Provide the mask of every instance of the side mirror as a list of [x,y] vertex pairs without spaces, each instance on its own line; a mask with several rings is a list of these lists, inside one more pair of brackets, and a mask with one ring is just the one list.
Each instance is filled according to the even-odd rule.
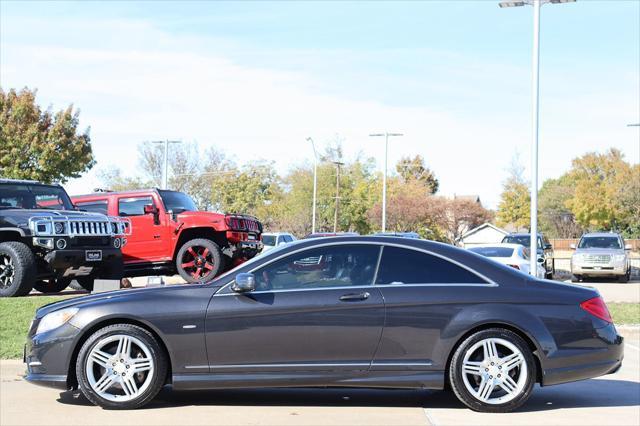
[[545,261],[545,259],[541,257],[540,257],[537,259],[538,263],[543,264]]
[[255,280],[255,276],[250,273],[240,273],[236,275],[235,280],[231,287],[232,290],[237,293],[245,293],[254,291],[256,287]]
[[625,250],[629,251],[632,250],[632,246],[630,244],[626,244],[625,246]]
[[576,245],[575,243],[571,243],[570,245],[570,249],[574,250],[576,249]]
[[143,212],[144,210],[144,214],[157,214],[158,212],[158,210],[155,205],[151,204],[146,204],[148,205],[144,205]]
[[545,250],[548,250],[553,248],[552,244],[545,244],[544,247]]

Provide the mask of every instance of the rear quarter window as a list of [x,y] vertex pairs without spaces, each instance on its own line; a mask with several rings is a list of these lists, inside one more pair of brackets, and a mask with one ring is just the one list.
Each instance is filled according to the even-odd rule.
[[99,213],[106,215],[108,214],[108,202],[105,200],[97,200],[99,201],[83,202],[77,202],[75,203],[80,209],[88,212]]
[[456,284],[460,283],[469,284],[486,284],[487,282],[476,274],[452,262],[437,256],[419,251],[391,246],[384,246],[380,266],[375,284]]

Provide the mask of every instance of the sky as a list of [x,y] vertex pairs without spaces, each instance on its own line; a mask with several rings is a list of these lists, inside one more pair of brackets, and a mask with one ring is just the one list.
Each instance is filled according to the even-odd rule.
[[[216,146],[241,163],[260,159],[273,160],[281,174],[303,162],[311,163],[314,154],[306,138],[311,136],[319,147],[340,138],[348,158],[361,153],[375,158],[381,171],[384,163],[384,141],[367,135],[386,131],[404,133],[389,143],[389,165],[406,155],[421,154],[440,181],[440,194],[478,194],[486,207],[495,208],[512,160],[517,155],[529,174],[531,143],[531,85],[532,7],[499,9],[496,1],[396,1],[392,2],[286,1],[214,1],[74,2],[0,0],[0,85],[4,90],[26,87],[38,89],[37,103],[60,110],[71,104],[80,109],[80,128],[89,127],[97,164],[88,174],[65,185],[71,194],[86,192],[100,185],[96,172],[115,165],[129,176],[139,174],[136,147],[142,141],[167,139],[197,142],[200,147]],[[541,19],[539,180],[558,177],[570,167],[571,159],[590,151],[603,152],[612,146],[621,149],[631,163],[640,163],[640,128],[626,125],[640,122],[640,1],[579,1],[575,3],[543,5]]]

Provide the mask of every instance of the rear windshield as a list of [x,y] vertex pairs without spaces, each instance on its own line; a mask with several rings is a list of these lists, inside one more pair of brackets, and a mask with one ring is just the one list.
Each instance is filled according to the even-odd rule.
[[468,250],[482,255],[488,257],[512,257],[514,249],[505,247],[475,247]]
[[263,245],[264,244],[270,246],[275,246],[276,238],[275,236],[271,235],[266,235],[268,236],[263,235],[262,238]]
[[580,241],[578,248],[592,248],[615,249],[622,249],[620,241],[617,237],[613,236],[600,236],[596,237],[595,236],[591,237],[583,237]]

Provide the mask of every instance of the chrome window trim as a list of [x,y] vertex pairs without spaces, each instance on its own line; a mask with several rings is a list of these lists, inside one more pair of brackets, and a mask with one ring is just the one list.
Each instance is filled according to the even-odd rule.
[[[484,275],[450,258],[426,249],[418,248],[390,242],[376,241],[343,241],[339,242],[329,242],[322,244],[302,248],[276,257],[248,271],[248,273],[253,273],[257,270],[276,262],[288,256],[293,255],[308,250],[330,246],[349,245],[373,245],[380,246],[381,250],[374,274],[374,279],[373,284],[361,286],[342,286],[321,288],[287,289],[256,291],[247,294],[255,294],[292,292],[326,290],[388,287],[441,287],[445,286],[458,287],[466,286],[481,287],[498,287],[498,284]],[[418,283],[406,284],[402,283],[394,284],[375,284],[382,257],[383,248],[387,246],[402,248],[421,252],[429,255],[433,255],[450,262],[468,271],[483,279],[486,283]],[[236,280],[233,280],[222,286],[212,297],[247,295],[230,291],[231,286]]]

